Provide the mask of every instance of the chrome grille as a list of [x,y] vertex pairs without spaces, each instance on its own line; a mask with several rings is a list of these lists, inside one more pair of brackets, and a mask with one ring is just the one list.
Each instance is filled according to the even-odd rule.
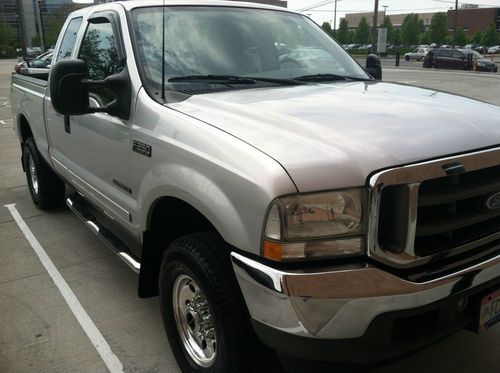
[[369,238],[369,255],[376,259],[397,267],[409,267],[458,255],[462,259],[469,251],[475,255],[487,244],[489,248],[493,242],[498,240],[500,231],[500,208],[487,204],[488,199],[500,191],[500,148],[475,153],[386,170],[374,175],[370,180],[372,195]]

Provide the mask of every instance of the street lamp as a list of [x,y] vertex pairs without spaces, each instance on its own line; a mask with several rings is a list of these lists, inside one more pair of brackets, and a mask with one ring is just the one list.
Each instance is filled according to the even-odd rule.
[[337,10],[337,0],[335,0],[334,11],[334,22],[333,35],[336,36],[336,26]]

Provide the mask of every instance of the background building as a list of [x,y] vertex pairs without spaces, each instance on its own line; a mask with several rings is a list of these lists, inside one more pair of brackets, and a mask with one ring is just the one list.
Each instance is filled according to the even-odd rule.
[[[458,14],[457,23],[458,27],[463,27],[467,35],[471,36],[480,31],[485,31],[492,22],[495,22],[497,31],[500,31],[500,8],[462,8],[458,10]],[[453,29],[456,10],[448,10],[448,24],[450,29]]]
[[[367,12],[363,13],[358,13],[346,14],[345,18],[348,22],[349,28],[354,30],[358,25],[362,18],[365,17],[370,27],[373,26],[373,12]],[[392,14],[388,15],[394,27],[400,27],[408,13],[402,14]],[[424,21],[424,25],[428,26],[430,24],[431,20],[435,13],[419,13],[419,18]],[[380,11],[377,18],[379,24],[382,24],[385,17],[385,11]]]

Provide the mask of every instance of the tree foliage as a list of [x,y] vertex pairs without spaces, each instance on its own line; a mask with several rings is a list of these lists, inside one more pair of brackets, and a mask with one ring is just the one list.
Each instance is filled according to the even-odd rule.
[[408,14],[405,18],[402,24],[401,29],[401,38],[403,43],[412,45],[413,44],[417,44],[418,40],[418,35],[422,32],[424,32],[424,26],[423,21],[419,19],[419,14]]
[[342,44],[347,44],[350,42],[349,35],[348,22],[345,18],[343,19],[342,19],[340,23],[339,28],[336,33],[336,39]]
[[348,43],[350,44],[355,43],[356,39],[356,32],[354,30],[350,30],[349,33]]
[[496,26],[494,22],[491,22],[488,28],[484,33],[481,40],[481,44],[485,45],[486,46],[493,46],[499,43],[500,38],[496,30]]
[[472,43],[479,44],[481,43],[483,35],[483,32],[480,31],[476,32],[476,33],[471,40]]
[[62,6],[52,13],[43,15],[44,29],[46,48],[54,47],[56,43],[60,32],[66,20],[68,15],[72,12],[82,7],[82,4],[69,3]]
[[393,42],[393,36],[394,28],[391,21],[389,16],[385,16],[383,21],[381,25],[382,28],[386,28],[387,30],[387,38],[388,42]]
[[463,46],[468,43],[468,39],[463,27],[461,27],[457,29],[457,31],[456,36],[454,40],[454,44],[457,45]]
[[442,44],[445,42],[448,35],[448,23],[447,14],[442,12],[438,12],[432,17],[431,22],[429,29],[429,34],[431,41],[438,44]]
[[8,24],[3,22],[4,23],[0,23],[0,45],[4,46],[12,44],[14,34],[14,30]]
[[369,43],[370,39],[370,27],[365,17],[362,17],[357,27],[355,37],[356,43],[363,44],[365,44]]
[[321,27],[322,27],[322,29],[330,35],[333,36],[333,31],[330,23],[328,22],[324,22]]
[[391,41],[394,45],[398,45],[402,44],[401,34],[401,30],[398,28],[399,29],[394,29],[394,30],[391,36],[392,37]]

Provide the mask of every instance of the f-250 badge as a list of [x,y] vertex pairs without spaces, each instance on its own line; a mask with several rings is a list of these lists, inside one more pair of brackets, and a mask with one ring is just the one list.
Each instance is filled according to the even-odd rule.
[[152,152],[152,148],[150,145],[134,140],[133,141],[133,151],[142,155],[149,157],[151,157]]

